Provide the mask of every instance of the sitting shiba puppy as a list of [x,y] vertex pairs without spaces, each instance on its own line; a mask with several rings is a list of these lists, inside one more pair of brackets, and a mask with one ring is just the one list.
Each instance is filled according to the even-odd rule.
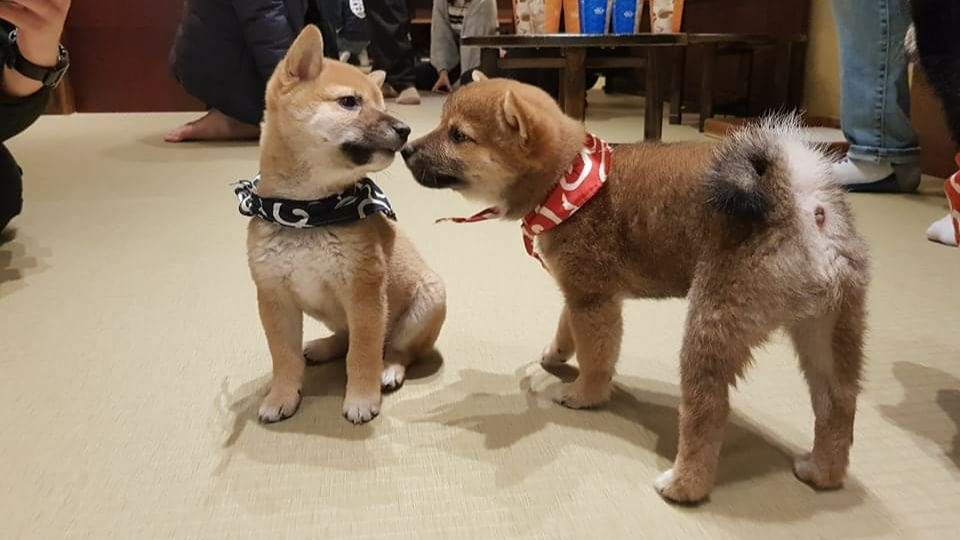
[[656,480],[655,487],[667,499],[688,503],[706,498],[712,488],[728,412],[728,390],[751,362],[751,352],[779,327],[786,327],[794,342],[810,389],[816,419],[813,452],[795,461],[795,474],[820,489],[841,487],[846,473],[861,371],[868,264],[865,245],[857,235],[843,193],[831,181],[829,163],[820,152],[802,142],[788,118],[745,129],[716,146],[709,144],[633,144],[612,148],[585,132],[582,124],[564,116],[554,101],[541,90],[506,79],[480,80],[456,92],[448,99],[438,128],[403,148],[402,155],[417,181],[427,187],[448,188],[495,206],[463,222],[494,216],[521,221],[527,251],[541,259],[566,298],[555,338],[542,355],[543,364],[565,362],[576,353],[580,374],[557,398],[571,408],[592,407],[608,401],[622,334],[621,303],[626,298],[688,297],[690,304],[680,359],[682,393],[679,447],[675,465]]
[[[238,187],[242,212],[252,216],[248,231],[248,260],[257,291],[260,316],[273,360],[273,377],[270,389],[258,412],[262,422],[275,422],[293,415],[299,406],[305,359],[319,363],[347,356],[347,384],[342,413],[354,424],[369,421],[379,413],[382,388],[393,389],[403,383],[406,366],[421,354],[432,349],[445,317],[445,291],[441,279],[426,266],[409,240],[398,231],[387,199],[364,174],[386,168],[406,140],[411,129],[386,113],[380,87],[385,73],[378,71],[368,75],[351,66],[323,58],[322,38],[316,27],[308,26],[297,38],[269,81],[261,143],[261,172],[258,184]],[[302,345],[303,312],[327,325],[334,335]]]

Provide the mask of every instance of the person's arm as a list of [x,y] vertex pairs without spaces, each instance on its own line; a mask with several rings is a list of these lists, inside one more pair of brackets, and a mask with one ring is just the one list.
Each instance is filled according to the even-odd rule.
[[246,42],[251,49],[258,70],[265,80],[269,79],[277,65],[283,57],[295,38],[294,31],[290,24],[285,3],[281,0],[233,0],[233,5],[239,19]]
[[[54,67],[59,60],[59,42],[71,0],[1,0],[0,8],[0,31],[3,35],[0,39],[0,58],[7,59],[13,52],[7,36],[14,25],[18,29],[17,45],[24,58],[37,65]],[[4,141],[22,131],[35,121],[44,109],[49,93],[40,82],[30,79],[7,67],[3,67],[0,73],[0,141]]]
[[460,63],[458,47],[458,42],[449,21],[448,0],[434,0],[431,21],[431,33],[430,62],[436,68],[438,72],[451,70]]
[[[493,0],[474,0],[469,7],[465,15],[462,33],[461,37],[470,37],[496,35],[498,30],[497,2]],[[480,48],[471,46],[460,46],[460,58],[461,72],[465,73],[480,66],[481,60]]]

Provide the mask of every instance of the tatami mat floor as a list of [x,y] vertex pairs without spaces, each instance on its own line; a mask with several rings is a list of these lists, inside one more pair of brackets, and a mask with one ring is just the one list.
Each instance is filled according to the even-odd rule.
[[[449,314],[436,358],[420,366],[403,390],[386,398],[380,418],[357,428],[339,416],[344,374],[340,364],[310,369],[301,412],[291,420],[271,426],[258,425],[255,412],[271,367],[245,262],[245,227],[228,184],[257,172],[257,147],[249,144],[165,145],[161,133],[193,114],[117,114],[47,117],[10,144],[26,172],[26,212],[16,222],[16,236],[0,246],[0,537],[7,538],[706,538],[955,538],[960,522],[960,343],[956,336],[960,252],[926,243],[922,232],[946,207],[933,180],[916,196],[853,196],[860,229],[872,245],[874,269],[865,391],[860,402],[849,482],[841,492],[817,493],[793,478],[789,463],[812,443],[813,416],[792,351],[781,335],[757,355],[757,363],[735,393],[717,488],[708,503],[692,509],[667,505],[651,487],[657,472],[669,466],[676,448],[677,362],[685,304],[681,301],[628,303],[625,337],[613,403],[598,411],[571,411],[552,404],[548,396],[558,382],[535,363],[551,334],[561,298],[551,280],[522,250],[517,226],[507,224],[435,225],[433,219],[477,210],[453,194],[420,189],[400,163],[376,177],[395,203],[402,225],[448,284]],[[642,137],[642,110],[628,98],[598,100],[590,107],[590,128],[614,142]],[[420,134],[437,122],[440,100],[431,97],[421,107],[393,107]],[[666,126],[667,141],[700,137],[691,126]],[[308,337],[322,333],[317,324],[306,324]]]

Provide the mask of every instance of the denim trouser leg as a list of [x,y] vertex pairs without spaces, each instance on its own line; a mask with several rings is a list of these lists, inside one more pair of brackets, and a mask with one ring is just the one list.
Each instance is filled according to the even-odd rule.
[[910,22],[908,0],[832,0],[840,47],[842,89],[841,118],[844,135],[851,145],[849,153],[852,158],[875,161],[885,158],[896,164],[916,163],[919,159],[918,138],[910,123],[909,114],[910,103],[907,70],[903,41]]

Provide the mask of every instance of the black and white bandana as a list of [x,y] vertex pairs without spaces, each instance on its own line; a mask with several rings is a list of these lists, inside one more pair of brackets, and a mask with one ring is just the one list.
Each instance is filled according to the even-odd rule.
[[309,228],[352,223],[381,212],[391,220],[397,220],[396,216],[386,196],[374,182],[368,178],[363,178],[353,186],[338,194],[312,201],[264,198],[254,193],[260,178],[258,174],[252,181],[242,180],[234,184],[234,192],[239,200],[239,212],[245,216],[256,217],[291,228]]

